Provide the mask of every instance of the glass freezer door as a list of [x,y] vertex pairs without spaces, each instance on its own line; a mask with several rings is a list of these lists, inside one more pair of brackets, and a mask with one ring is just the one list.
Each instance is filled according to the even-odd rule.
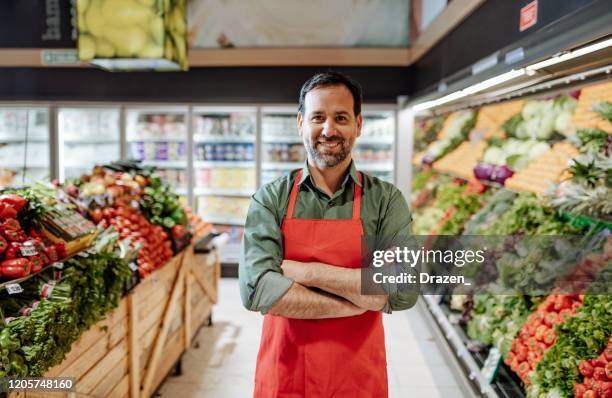
[[143,164],[157,167],[158,172],[180,195],[187,196],[187,186],[188,182],[187,173],[187,119],[188,109],[184,107],[169,107],[150,108],[146,107],[130,109],[126,111],[127,158],[132,159],[142,160]]
[[48,180],[51,176],[49,130],[49,112],[47,108],[29,107],[6,107],[0,106],[0,188],[11,186],[21,186],[39,180]]
[[395,129],[395,112],[392,110],[380,110],[380,111],[364,109],[362,113],[363,121],[361,136],[356,141],[353,151],[353,155],[357,168],[371,175],[378,177],[383,180],[393,183],[394,181],[393,167],[394,161],[393,157],[394,151]]
[[197,107],[193,109],[194,143],[194,194],[197,212],[204,220],[213,223],[217,232],[227,232],[230,238],[229,242],[220,248],[221,262],[226,263],[237,263],[244,226],[251,196],[256,190],[255,154],[257,109],[253,107],[232,106],[228,107],[211,107]]
[[262,126],[261,179],[262,185],[270,182],[294,169],[302,167],[306,157],[305,150],[297,129],[297,114],[295,106],[264,107],[262,110]]
[[59,172],[60,181],[70,178],[78,177],[85,173],[90,173],[94,165],[106,164],[120,159],[120,110],[116,108],[58,108]]

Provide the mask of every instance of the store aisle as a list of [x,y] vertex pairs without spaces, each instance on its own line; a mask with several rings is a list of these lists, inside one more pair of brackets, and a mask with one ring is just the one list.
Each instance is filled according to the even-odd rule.
[[[262,319],[260,314],[244,310],[240,302],[237,279],[220,279],[220,301],[213,311],[213,324],[211,328],[203,327],[194,340],[191,348],[184,354],[182,367],[183,375],[169,377],[159,391],[158,396],[172,398],[181,397],[226,398],[224,397],[239,398],[252,396],[255,361],[258,350]],[[387,341],[390,398],[428,398],[447,397],[458,398],[462,397],[450,372],[442,360],[434,341],[428,334],[416,309],[384,317]]]

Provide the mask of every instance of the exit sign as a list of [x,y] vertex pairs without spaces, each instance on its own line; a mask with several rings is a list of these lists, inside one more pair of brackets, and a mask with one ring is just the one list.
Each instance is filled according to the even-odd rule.
[[520,9],[520,16],[519,29],[521,32],[533,26],[537,23],[538,15],[538,2],[539,1],[535,0]]

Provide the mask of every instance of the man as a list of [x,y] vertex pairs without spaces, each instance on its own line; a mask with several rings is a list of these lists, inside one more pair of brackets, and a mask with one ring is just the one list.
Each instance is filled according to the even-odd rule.
[[339,73],[328,72],[314,76],[304,83],[300,93],[297,126],[307,152],[307,162],[303,168],[262,187],[253,197],[246,221],[239,272],[242,301],[247,309],[262,312],[265,316],[255,379],[255,397],[387,397],[386,357],[381,312],[407,309],[415,303],[416,295],[393,291],[383,295],[361,295],[362,238],[377,236],[393,237],[409,234],[411,217],[405,199],[393,185],[357,171],[350,153],[362,127],[361,102],[361,88],[356,82]]

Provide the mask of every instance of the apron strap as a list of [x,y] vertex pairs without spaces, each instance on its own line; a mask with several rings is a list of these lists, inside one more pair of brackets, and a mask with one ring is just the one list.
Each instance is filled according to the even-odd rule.
[[[354,199],[352,219],[355,220],[360,220],[361,201],[362,195],[361,196],[362,189],[361,185],[358,184],[354,184]],[[357,171],[359,182],[361,184],[362,184],[362,176],[361,172]]]
[[289,202],[287,210],[286,219],[292,219],[298,191],[298,185],[302,175],[302,169],[300,169],[297,174],[290,194]]
[[[300,169],[297,174],[291,191],[287,210],[286,219],[292,219],[297,198],[298,192],[298,185],[302,175],[302,169]],[[354,220],[360,220],[361,201],[362,195],[361,196],[362,189],[360,184],[354,184],[354,198],[352,218]],[[361,172],[357,172],[358,174],[359,183],[362,184],[362,176]]]

